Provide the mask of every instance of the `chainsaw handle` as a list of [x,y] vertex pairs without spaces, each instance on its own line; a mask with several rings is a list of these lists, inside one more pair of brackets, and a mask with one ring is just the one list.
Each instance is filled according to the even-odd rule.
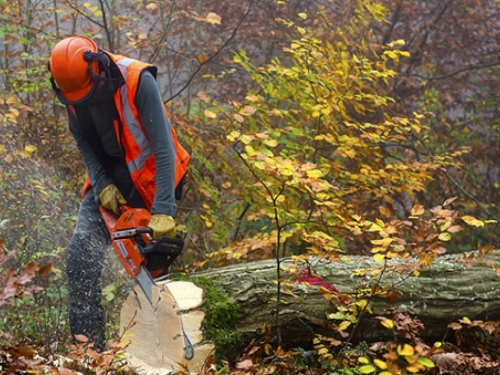
[[155,277],[169,273],[170,267],[181,252],[184,245],[184,239],[181,237],[161,237],[159,240],[147,244],[140,250],[147,260],[147,267],[151,274]]
[[145,246],[141,249],[143,254],[147,254],[153,252],[157,252],[175,256],[179,255],[183,248],[184,244],[184,239],[177,237],[162,237],[155,241],[150,243]]
[[136,228],[136,233],[140,234],[143,233],[144,233],[152,235],[153,234],[153,230],[151,228],[147,227],[142,227],[140,228]]

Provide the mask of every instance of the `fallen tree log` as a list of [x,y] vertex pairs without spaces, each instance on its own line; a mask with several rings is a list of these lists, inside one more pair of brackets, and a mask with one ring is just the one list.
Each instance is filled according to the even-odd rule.
[[[469,268],[457,262],[455,256],[444,256],[437,259],[417,277],[394,273],[389,277],[381,277],[380,286],[393,286],[403,294],[391,304],[383,295],[373,298],[370,303],[373,315],[366,314],[356,329],[355,339],[371,342],[391,338],[392,332],[383,327],[378,320],[371,318],[377,315],[388,315],[388,309],[394,308],[421,320],[426,327],[421,336],[429,340],[443,340],[448,332],[447,325],[465,316],[472,320],[500,320],[500,299],[497,294],[500,289],[500,278],[496,275],[491,266],[477,265]],[[319,288],[303,283],[294,283],[289,294],[281,293],[279,306],[277,306],[277,266],[275,261],[269,260],[236,265],[205,271],[191,275],[194,281],[204,278],[212,280],[216,288],[237,305],[238,313],[236,325],[241,337],[242,346],[260,335],[263,324],[272,329],[273,338],[276,339],[276,328],[279,321],[281,341],[288,346],[308,346],[316,333],[332,337],[336,333],[327,327],[332,321],[327,319],[327,314],[337,312],[336,306],[327,302]],[[341,262],[319,262],[314,267],[315,273],[327,283],[332,285],[352,299],[359,291],[360,286],[365,287],[369,277],[365,274],[358,277],[351,276],[363,269],[373,270],[381,265],[366,257],[352,257]],[[122,311],[130,311],[122,316],[122,327],[136,319],[135,339],[147,346],[148,339],[153,346],[161,340],[151,338],[151,333],[161,336],[169,325],[179,326],[178,322],[163,320],[164,328],[157,324],[152,332],[151,328],[133,316],[142,316],[142,320],[155,320],[154,313],[143,309],[134,301],[138,297],[129,297]],[[183,357],[183,352],[178,350],[168,362],[171,369],[175,362],[190,366]],[[288,259],[281,262],[281,269],[297,267],[292,261]],[[193,309],[176,309],[177,313],[170,314],[171,317],[179,317]],[[199,366],[209,351],[205,350],[192,366]],[[137,350],[131,344],[130,356],[137,356]],[[195,330],[187,336],[200,337],[200,333]],[[211,345],[200,338],[196,345]],[[282,278],[286,278],[286,271],[282,270]],[[156,314],[162,315],[156,306]],[[173,353],[168,348],[166,352]]]
[[[442,340],[447,331],[447,325],[465,316],[472,320],[500,320],[500,299],[497,294],[500,289],[500,278],[496,275],[491,266],[477,265],[469,268],[456,261],[456,256],[446,256],[436,259],[430,266],[425,268],[418,277],[403,275],[399,277],[395,274],[381,279],[380,286],[394,285],[394,289],[403,293],[392,305],[385,297],[374,297],[371,302],[372,315],[387,315],[387,309],[393,308],[419,318],[427,329],[421,334],[428,339]],[[273,328],[276,323],[276,263],[272,261],[263,261],[210,270],[196,275],[211,278],[217,287],[239,305],[238,330],[246,337],[254,337],[263,323]],[[325,328],[330,321],[326,317],[327,313],[335,312],[336,308],[326,302],[318,288],[309,288],[297,285],[293,292],[299,298],[281,294],[282,305],[279,309],[279,321],[282,326],[282,342],[299,344],[315,333],[328,334]],[[334,286],[342,293],[349,295],[356,295],[360,286],[369,276],[352,277],[353,273],[362,269],[371,269],[382,266],[365,257],[350,257],[349,261],[318,264],[314,267],[317,274],[326,282]],[[364,324],[359,325],[356,336],[357,340],[375,341],[388,331],[366,316]],[[292,260],[283,261],[283,267],[293,267]]]

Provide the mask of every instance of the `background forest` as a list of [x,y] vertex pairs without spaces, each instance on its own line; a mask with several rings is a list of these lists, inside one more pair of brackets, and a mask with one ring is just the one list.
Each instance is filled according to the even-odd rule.
[[[14,1],[0,0],[0,239],[3,273],[0,294],[0,350],[38,346],[43,354],[65,351],[68,336],[64,266],[65,250],[74,226],[85,170],[67,127],[66,113],[51,91],[47,63],[51,48],[63,37],[79,34],[91,36],[101,48],[155,64],[159,69],[159,85],[180,139],[192,154],[190,177],[176,218],[186,233],[186,245],[177,269],[188,272],[240,262],[296,256],[299,260],[311,255],[337,261],[340,254],[371,256],[382,264],[391,259],[418,259],[408,269],[415,274],[445,252],[455,254],[475,250],[488,253],[498,242],[500,163],[499,83],[500,79],[500,2],[496,0],[324,0],[264,0],[218,1],[184,0]],[[112,256],[104,276],[110,338],[118,338],[116,318],[131,285]],[[397,372],[369,363],[360,373]],[[424,359],[416,372],[432,368]],[[43,277],[31,284],[36,273]]]

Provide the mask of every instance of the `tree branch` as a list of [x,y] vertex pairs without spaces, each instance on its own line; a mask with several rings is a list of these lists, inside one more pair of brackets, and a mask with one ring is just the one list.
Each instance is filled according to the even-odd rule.
[[445,75],[434,77],[428,77],[417,74],[408,74],[405,76],[412,77],[416,77],[429,82],[446,79],[459,74],[467,71],[484,69],[500,65],[500,61],[495,63],[491,63],[480,65],[476,65],[463,68]]
[[201,70],[201,69],[219,55],[236,35],[237,32],[247,17],[251,10],[254,0],[251,0],[248,8],[242,18],[238,23],[234,29],[231,35],[222,45],[216,52],[204,61],[200,63],[191,76],[182,88],[175,94],[164,102],[167,103],[171,101],[181,94],[182,92],[188,88],[196,76]]

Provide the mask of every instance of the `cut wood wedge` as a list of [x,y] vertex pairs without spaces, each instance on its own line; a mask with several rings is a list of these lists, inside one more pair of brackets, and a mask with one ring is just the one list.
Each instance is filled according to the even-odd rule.
[[[165,281],[153,286],[152,305],[148,300],[140,288],[136,288],[130,295],[122,307],[120,319],[120,325],[122,331],[129,327],[124,336],[132,342],[126,349],[128,363],[131,368],[138,373],[150,374],[154,373],[159,375],[174,373],[181,370],[195,371],[201,369],[207,359],[214,350],[214,344],[205,340],[202,329],[202,325],[205,313],[199,309],[203,303],[203,290],[190,282],[184,281]],[[191,344],[194,352],[191,359],[187,354],[186,341]]]

